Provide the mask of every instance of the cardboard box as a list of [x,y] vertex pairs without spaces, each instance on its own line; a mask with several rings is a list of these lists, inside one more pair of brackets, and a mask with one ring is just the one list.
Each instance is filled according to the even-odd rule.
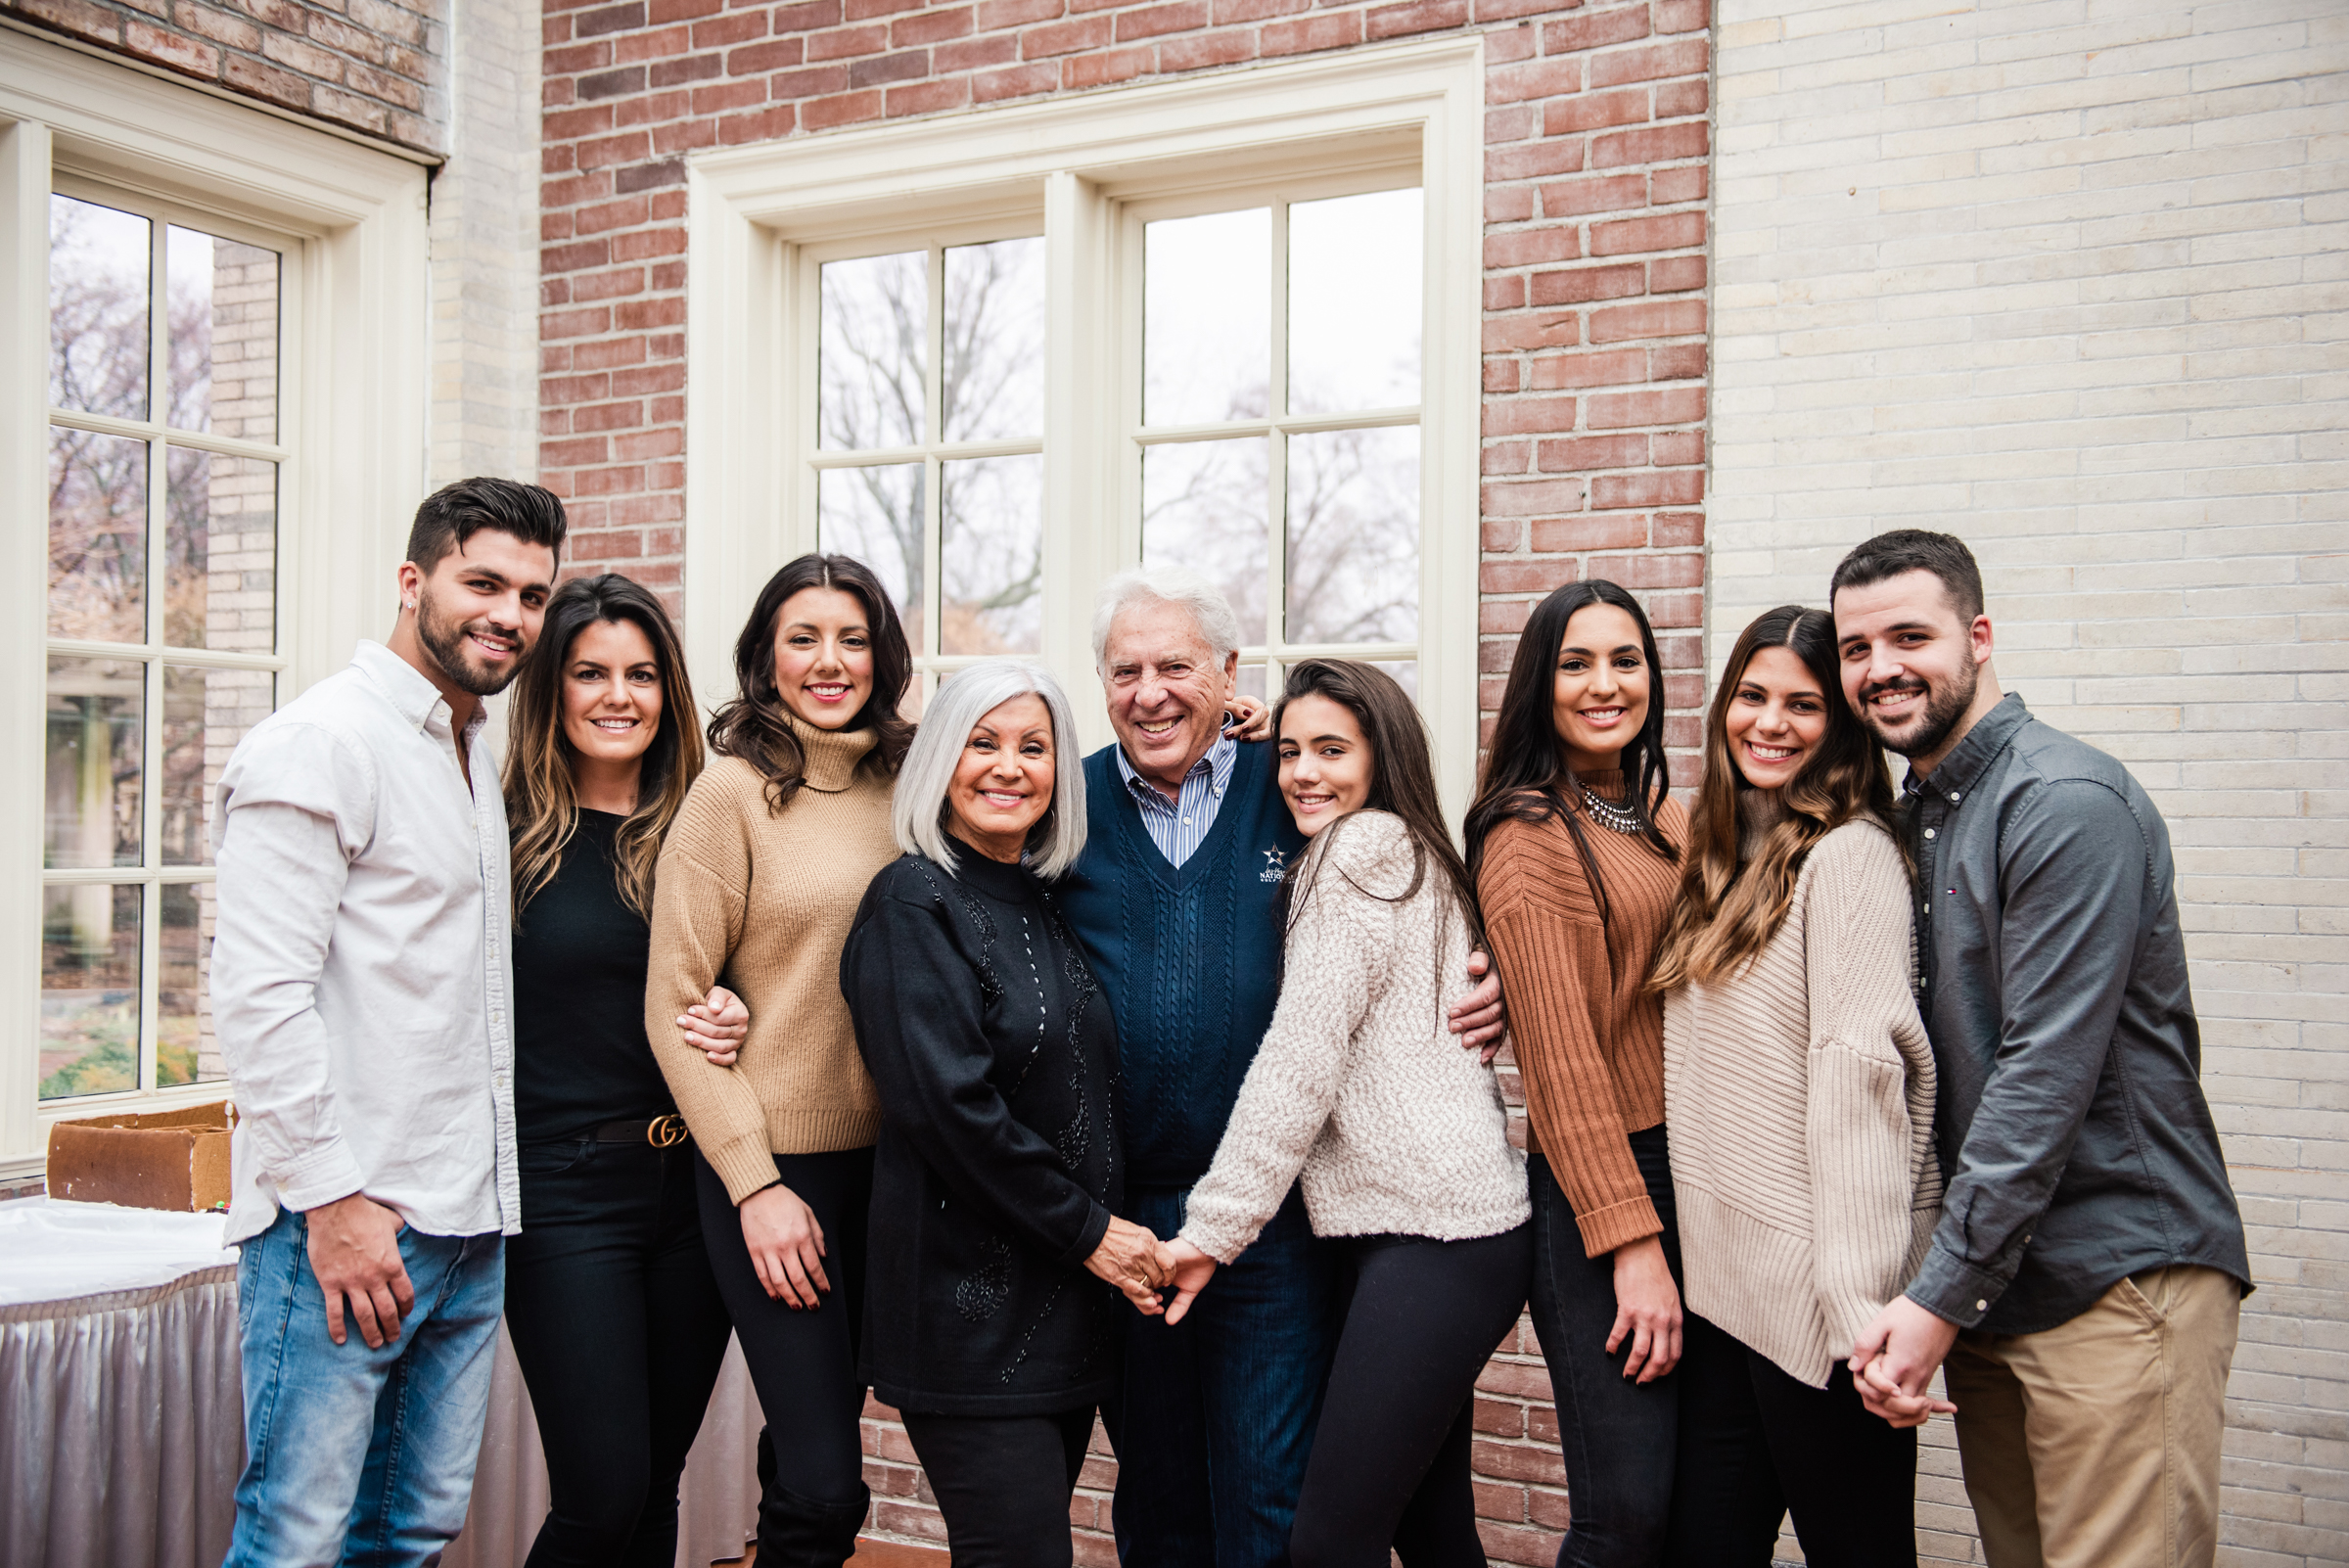
[[230,1149],[233,1109],[224,1100],[173,1111],[105,1115],[52,1124],[47,1150],[47,1190],[49,1198],[185,1212],[205,1212],[226,1204],[230,1191]]

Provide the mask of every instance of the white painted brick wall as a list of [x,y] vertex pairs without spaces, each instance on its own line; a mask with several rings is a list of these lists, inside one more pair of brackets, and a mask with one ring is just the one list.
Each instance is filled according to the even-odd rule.
[[[2256,1276],[2230,1393],[2221,1563],[2265,1567],[2349,1561],[2349,11],[2336,0],[1721,0],[1717,20],[1715,383],[1707,642],[1715,669],[1750,616],[1781,601],[1823,603],[1826,575],[1845,548],[1883,527],[1929,526],[1966,536],[1984,565],[2003,678],[2044,715],[2124,759],[2167,814],[2178,855],[2210,1090],[2250,1231]],[[1922,1462],[1919,1518],[1932,1561],[1979,1561],[1946,1423]]]

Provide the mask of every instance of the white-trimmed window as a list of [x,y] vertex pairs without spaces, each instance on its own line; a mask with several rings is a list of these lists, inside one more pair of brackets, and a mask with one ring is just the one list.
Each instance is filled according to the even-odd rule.
[[800,258],[819,312],[813,360],[815,438],[805,457],[815,488],[819,548],[855,557],[874,567],[899,609],[923,682],[908,698],[916,707],[941,672],[976,657],[1040,651],[1044,282],[1041,237],[980,238],[963,235],[916,250],[871,254],[852,243],[836,256],[818,249]]
[[759,586],[785,558],[814,547],[853,554],[878,568],[904,615],[927,689],[963,661],[998,651],[1040,656],[1068,686],[1089,744],[1108,739],[1087,645],[1092,596],[1106,576],[1140,562],[1182,561],[1223,585],[1243,617],[1243,690],[1270,693],[1293,660],[1324,653],[1379,662],[1413,690],[1436,734],[1441,782],[1455,810],[1466,803],[1475,750],[1481,43],[1471,39],[1408,46],[702,156],[689,160],[686,592],[690,656],[714,698],[731,686],[728,648]]
[[39,1093],[43,1101],[218,1081],[226,1076],[210,1027],[207,980],[213,917],[210,834],[220,773],[241,736],[273,710],[284,662],[278,651],[277,496],[283,463],[280,350],[287,323],[285,253],[299,241],[70,176],[56,180],[49,203],[48,544]]
[[0,820],[17,823],[17,848],[0,860],[0,1176],[36,1168],[50,1119],[218,1097],[227,1074],[210,1031],[207,987],[216,782],[237,741],[282,701],[347,661],[354,636],[389,623],[392,572],[423,479],[428,271],[419,164],[12,31],[0,56],[0,486],[5,486],[0,644],[17,677],[0,688]]
[[1279,691],[1287,663],[1315,654],[1370,660],[1415,688],[1420,620],[1423,200],[1414,166],[1377,176],[1283,182],[1247,207],[1230,206],[1231,196],[1127,205],[1120,239],[1142,298],[1123,304],[1140,326],[1139,373],[1123,377],[1125,419],[1139,460],[1140,560],[1194,567],[1223,588],[1242,621],[1242,689],[1261,697]]

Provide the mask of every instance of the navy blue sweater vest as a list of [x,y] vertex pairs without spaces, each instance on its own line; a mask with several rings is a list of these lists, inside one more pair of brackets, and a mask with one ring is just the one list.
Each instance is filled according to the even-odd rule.
[[1281,951],[1281,880],[1287,861],[1305,846],[1278,793],[1275,753],[1270,743],[1243,743],[1213,829],[1181,868],[1173,867],[1153,843],[1109,747],[1084,760],[1089,833],[1083,854],[1059,891],[1062,911],[1078,935],[1114,1008],[1119,1037],[1120,1105],[1130,1187],[1186,1187],[1206,1174],[1246,1073],[1271,1019],[1278,994]]

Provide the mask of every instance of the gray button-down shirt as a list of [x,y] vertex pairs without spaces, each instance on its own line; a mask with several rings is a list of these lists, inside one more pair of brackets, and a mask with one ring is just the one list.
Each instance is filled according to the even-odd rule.
[[1919,1000],[1940,1073],[1936,1134],[1948,1189],[1931,1249],[1907,1295],[1950,1321],[1995,1333],[2034,1333],[2070,1320],[2126,1275],[2169,1265],[2205,1265],[2249,1283],[2243,1228],[2199,1079],[2199,1034],[2188,986],[2166,826],[2144,791],[2116,760],[2032,717],[2018,696],[2006,695],[1928,776],[1904,787],[1903,829],[1914,861]]
[[260,1233],[283,1206],[302,1211],[361,1191],[422,1233],[459,1236],[520,1229],[515,1146],[507,828],[494,760],[481,740],[481,713],[467,728],[469,775],[459,773],[451,711],[433,683],[383,645],[361,641],[352,663],[261,722],[240,743],[222,775],[217,834],[218,910],[211,972],[212,1008],[240,1117],[232,1148],[231,1242]]

